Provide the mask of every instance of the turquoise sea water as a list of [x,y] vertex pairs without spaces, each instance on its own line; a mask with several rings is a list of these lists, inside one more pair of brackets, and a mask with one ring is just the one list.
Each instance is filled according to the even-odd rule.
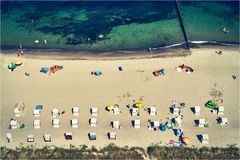
[[[7,2],[1,2],[1,48],[18,48],[21,42],[23,48],[35,48],[39,49],[43,48],[62,49],[85,50],[99,51],[139,49],[151,47],[161,47],[184,42],[183,33],[178,19],[175,1],[156,1],[146,2],[142,1],[122,2],[84,2],[80,1],[60,2],[52,1],[36,2],[11,1]],[[188,40],[195,41],[214,41],[228,43],[235,43],[239,44],[239,1],[216,2],[198,1],[193,2],[185,1],[180,1],[179,5],[182,16],[184,26],[187,34]],[[227,34],[221,31],[222,27],[227,27],[231,31]],[[35,40],[39,40],[38,44],[33,43]],[[43,43],[46,39],[47,44]]]

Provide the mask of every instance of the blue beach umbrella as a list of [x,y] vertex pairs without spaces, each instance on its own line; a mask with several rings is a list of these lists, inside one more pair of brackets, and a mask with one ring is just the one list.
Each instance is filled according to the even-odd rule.
[[100,71],[95,71],[94,74],[96,76],[98,76],[102,75],[102,72]]

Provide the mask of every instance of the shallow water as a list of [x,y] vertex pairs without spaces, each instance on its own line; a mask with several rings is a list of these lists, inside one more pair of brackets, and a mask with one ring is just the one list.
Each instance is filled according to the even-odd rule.
[[[2,48],[18,48],[20,43],[26,48],[53,48],[102,51],[139,49],[151,47],[161,47],[184,42],[184,38],[177,14],[175,3],[174,1],[166,2],[162,1],[150,2],[83,2],[79,1],[61,2],[12,2],[1,2],[1,38]],[[181,1],[179,4],[184,26],[187,34],[188,40],[195,41],[213,41],[231,43],[239,43],[239,17],[238,2],[193,2]],[[227,27],[231,31],[227,34],[221,31],[222,27]],[[33,43],[35,40],[39,40],[38,44]],[[43,43],[46,39],[47,44]]]

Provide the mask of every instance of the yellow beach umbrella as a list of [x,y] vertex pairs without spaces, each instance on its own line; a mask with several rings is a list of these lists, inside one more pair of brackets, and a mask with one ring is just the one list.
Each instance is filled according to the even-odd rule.
[[134,104],[134,107],[140,108],[144,106],[143,105],[141,102],[138,102]]
[[14,63],[18,66],[22,65],[22,62],[18,60]]
[[114,109],[114,105],[109,105],[105,108],[108,108],[106,109],[110,111]]

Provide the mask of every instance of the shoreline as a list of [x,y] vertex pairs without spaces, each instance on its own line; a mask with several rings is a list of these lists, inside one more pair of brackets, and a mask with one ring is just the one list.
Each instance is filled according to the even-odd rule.
[[[216,48],[223,50],[225,49],[230,50],[239,50],[239,45],[214,44],[210,44],[205,41],[201,41],[201,45],[200,42],[196,42],[195,44],[191,43],[190,46],[190,52],[181,46],[185,44],[180,44],[180,46],[175,46],[164,48],[153,48],[151,54],[149,51],[145,50],[130,50],[128,51],[120,50],[105,52],[100,52],[82,51],[64,50],[58,49],[60,50],[50,49],[23,49],[24,53],[24,58],[36,59],[40,59],[63,60],[116,60],[137,59],[160,58],[183,57],[191,55],[191,50],[197,49]],[[3,56],[16,56],[18,50],[16,49],[9,49],[7,50],[1,50],[0,54]]]

